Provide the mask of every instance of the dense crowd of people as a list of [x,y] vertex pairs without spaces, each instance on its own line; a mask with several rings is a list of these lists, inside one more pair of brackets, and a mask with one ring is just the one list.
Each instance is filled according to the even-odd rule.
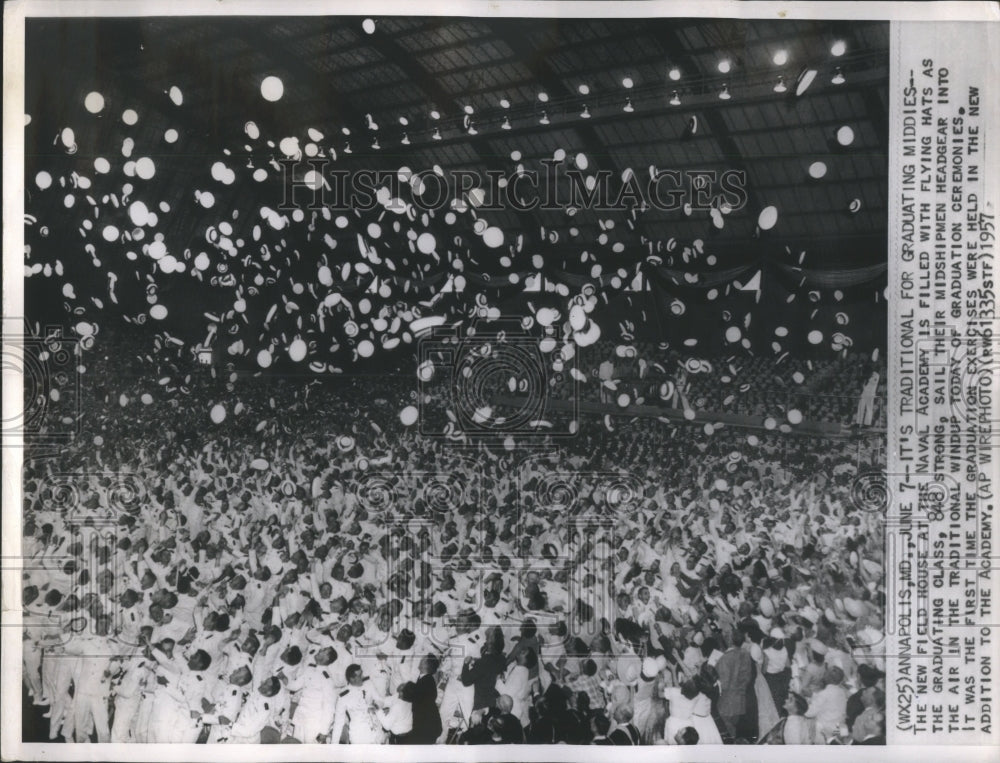
[[[859,458],[852,443],[720,427],[712,432],[640,418],[610,432],[594,419],[546,453],[479,439],[460,444],[401,425],[398,410],[411,401],[412,381],[389,376],[324,381],[246,379],[197,370],[152,390],[148,378],[89,373],[104,386],[87,388],[82,435],[57,458],[26,459],[24,486],[24,681],[33,702],[45,709],[51,739],[82,742],[521,743],[618,744],[885,743],[883,664],[877,654],[884,608],[880,515],[852,498]],[[205,406],[226,399],[227,417],[209,420]],[[183,383],[185,398],[163,391]]]
[[[594,351],[593,356],[607,359],[610,380],[601,379],[596,367],[587,381],[574,387],[568,375],[553,393],[566,398],[572,394],[585,401],[616,400],[624,393],[630,402],[659,405],[665,402],[674,407],[689,406],[696,410],[730,413],[753,418],[763,418],[794,407],[809,421],[842,424],[846,427],[853,423],[864,385],[873,370],[885,378],[885,358],[860,362],[856,354],[845,353],[834,357],[813,360],[785,357],[778,363],[766,356],[721,356],[709,361],[692,360],[669,348],[657,347],[647,342],[620,344],[600,342]],[[884,429],[886,421],[884,383],[877,391],[877,399],[871,424]]]

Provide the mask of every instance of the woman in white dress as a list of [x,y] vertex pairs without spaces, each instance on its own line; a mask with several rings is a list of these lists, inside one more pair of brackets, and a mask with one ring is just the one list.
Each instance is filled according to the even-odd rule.
[[764,674],[765,657],[761,644],[763,633],[758,629],[751,629],[748,634],[749,638],[744,642],[744,646],[749,652],[754,663],[755,669],[754,691],[757,703],[758,727],[758,738],[762,737],[778,722],[780,718],[772,693],[771,688]]
[[669,715],[665,723],[664,737],[668,744],[674,744],[674,738],[681,729],[690,726],[697,730],[699,737],[699,744],[705,745],[722,744],[722,739],[711,713],[711,700],[701,692],[693,681],[687,680],[679,686],[667,687],[662,694],[669,704]]
[[533,666],[537,664],[537,656],[533,650],[529,649],[517,653],[517,662],[509,667],[505,675],[498,679],[496,685],[497,692],[501,695],[506,695],[510,697],[513,703],[512,713],[520,720],[523,726],[527,726],[529,722],[528,710],[531,704],[530,690],[531,688],[530,671]]

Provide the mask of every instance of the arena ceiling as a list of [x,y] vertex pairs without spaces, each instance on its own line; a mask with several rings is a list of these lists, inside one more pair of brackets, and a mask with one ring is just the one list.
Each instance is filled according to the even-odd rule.
[[[889,40],[887,23],[773,22],[697,19],[657,20],[299,17],[295,18],[151,18],[28,21],[26,177],[48,167],[56,178],[86,172],[99,185],[92,163],[128,139],[156,165],[147,204],[167,202],[158,229],[180,249],[197,247],[206,211],[194,195],[212,188],[218,201],[211,214],[275,205],[284,193],[275,160],[282,158],[281,139],[292,135],[351,176],[365,169],[489,173],[511,177],[517,168],[543,170],[542,161],[566,153],[561,165],[591,175],[606,170],[616,185],[630,172],[644,184],[652,172],[744,171],[746,203],[723,211],[645,208],[494,209],[479,215],[504,234],[493,257],[469,256],[464,272],[494,278],[512,268],[528,273],[538,252],[555,272],[593,276],[593,264],[624,266],[630,278],[643,263],[686,271],[727,276],[767,260],[793,274],[799,266],[840,273],[884,266],[886,259]],[[64,195],[39,189],[29,181],[26,209],[32,216],[29,244],[81,248],[77,225],[58,231]],[[412,220],[457,249],[481,247],[475,213],[450,223],[442,213]],[[326,247],[354,247],[368,220],[328,228]],[[236,170],[236,182],[220,186],[209,173],[217,160]],[[279,101],[261,98],[264,77],[278,77],[284,87]],[[82,108],[88,92],[100,92],[107,107],[95,115]],[[777,212],[777,224],[763,231],[758,218],[766,207]],[[60,132],[72,125],[76,150],[68,153]],[[816,78],[797,96],[799,77],[809,69]],[[134,126],[122,123],[124,108],[138,113]],[[250,180],[254,169],[266,169],[266,180]],[[36,238],[46,220],[49,242]],[[556,181],[568,193],[569,180]]]

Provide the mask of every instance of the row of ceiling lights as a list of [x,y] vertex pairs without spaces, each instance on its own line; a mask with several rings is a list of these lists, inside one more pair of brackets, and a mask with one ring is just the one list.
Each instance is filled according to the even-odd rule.
[[[818,74],[816,68],[806,67],[799,73],[796,83],[796,95],[803,94]],[[467,104],[463,109],[463,128],[468,135],[475,136],[478,132],[472,119],[474,108]],[[549,102],[548,94],[542,91],[537,94],[537,101],[543,105],[537,122],[542,125],[551,124],[545,104]],[[774,66],[785,66],[790,57],[787,49],[782,48],[774,52],[772,59]],[[847,51],[846,41],[837,39],[833,42],[829,53],[835,57],[842,57]],[[733,68],[733,61],[727,57],[718,60],[717,69],[721,74],[729,74]],[[831,80],[832,84],[839,85],[846,82],[842,67],[836,66]],[[784,93],[789,90],[784,75],[780,75],[772,90],[777,93]],[[667,77],[672,83],[682,80],[681,70],[675,66],[668,70]],[[399,120],[404,130],[401,145],[411,145],[407,130],[408,120],[401,116]],[[732,96],[727,83],[722,83],[718,96],[720,100],[730,100]],[[681,105],[680,92],[675,88],[671,93],[668,103],[673,106]],[[591,115],[588,104],[584,102],[578,117],[582,119],[589,119]],[[510,130],[512,125],[509,115],[504,114],[499,129]],[[630,95],[627,96],[622,111],[632,113],[635,109]],[[622,86],[629,91],[635,86],[632,77],[625,77],[622,81]],[[364,30],[368,35],[375,32],[374,22],[366,18]],[[577,89],[579,94],[585,97],[591,93],[587,84],[580,84]],[[436,125],[430,137],[435,140],[443,139],[440,127]],[[379,128],[368,114],[367,125],[369,131],[376,132]],[[510,102],[505,97],[498,103],[504,111],[510,108]],[[429,113],[432,120],[437,121],[441,118],[440,112],[434,110]],[[376,134],[372,144],[374,151],[381,148]],[[344,153],[352,152],[349,143]],[[345,135],[350,133],[345,127]]]

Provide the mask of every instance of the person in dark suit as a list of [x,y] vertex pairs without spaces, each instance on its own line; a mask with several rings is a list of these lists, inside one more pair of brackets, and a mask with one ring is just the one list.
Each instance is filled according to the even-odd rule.
[[858,667],[857,674],[861,685],[860,689],[848,698],[846,710],[846,722],[848,729],[852,730],[856,719],[861,715],[865,708],[862,698],[866,689],[876,687],[884,673],[873,666],[863,662]]
[[436,701],[437,697],[436,675],[439,665],[438,657],[429,654],[422,659],[419,665],[420,674],[414,686],[412,697],[413,728],[411,732],[400,738],[400,744],[433,744],[442,732],[441,720]]
[[730,647],[719,659],[715,667],[718,674],[720,693],[718,704],[718,711],[724,725],[724,731],[729,737],[730,741],[740,734],[744,718],[750,709],[748,699],[748,695],[752,689],[755,673],[752,659],[748,651],[742,648],[745,637],[742,631],[737,629],[732,632],[732,642]]
[[493,706],[484,714],[474,714],[474,723],[462,736],[461,743],[473,745],[484,744],[519,744],[525,742],[525,734],[519,719],[511,713],[513,705],[511,698],[505,695],[500,695]]
[[496,686],[497,678],[505,671],[505,658],[502,652],[495,652],[493,643],[489,641],[483,645],[480,658],[475,658],[470,656],[465,659],[460,678],[463,686],[474,686],[473,711],[491,708],[499,695]]
[[640,734],[638,728],[632,723],[633,713],[633,708],[629,705],[620,705],[614,709],[613,717],[616,727],[608,736],[610,743],[614,745],[638,745],[640,742]]
[[602,712],[596,712],[591,719],[591,729],[593,733],[592,745],[613,745],[614,743],[607,737],[611,726],[611,720]]

